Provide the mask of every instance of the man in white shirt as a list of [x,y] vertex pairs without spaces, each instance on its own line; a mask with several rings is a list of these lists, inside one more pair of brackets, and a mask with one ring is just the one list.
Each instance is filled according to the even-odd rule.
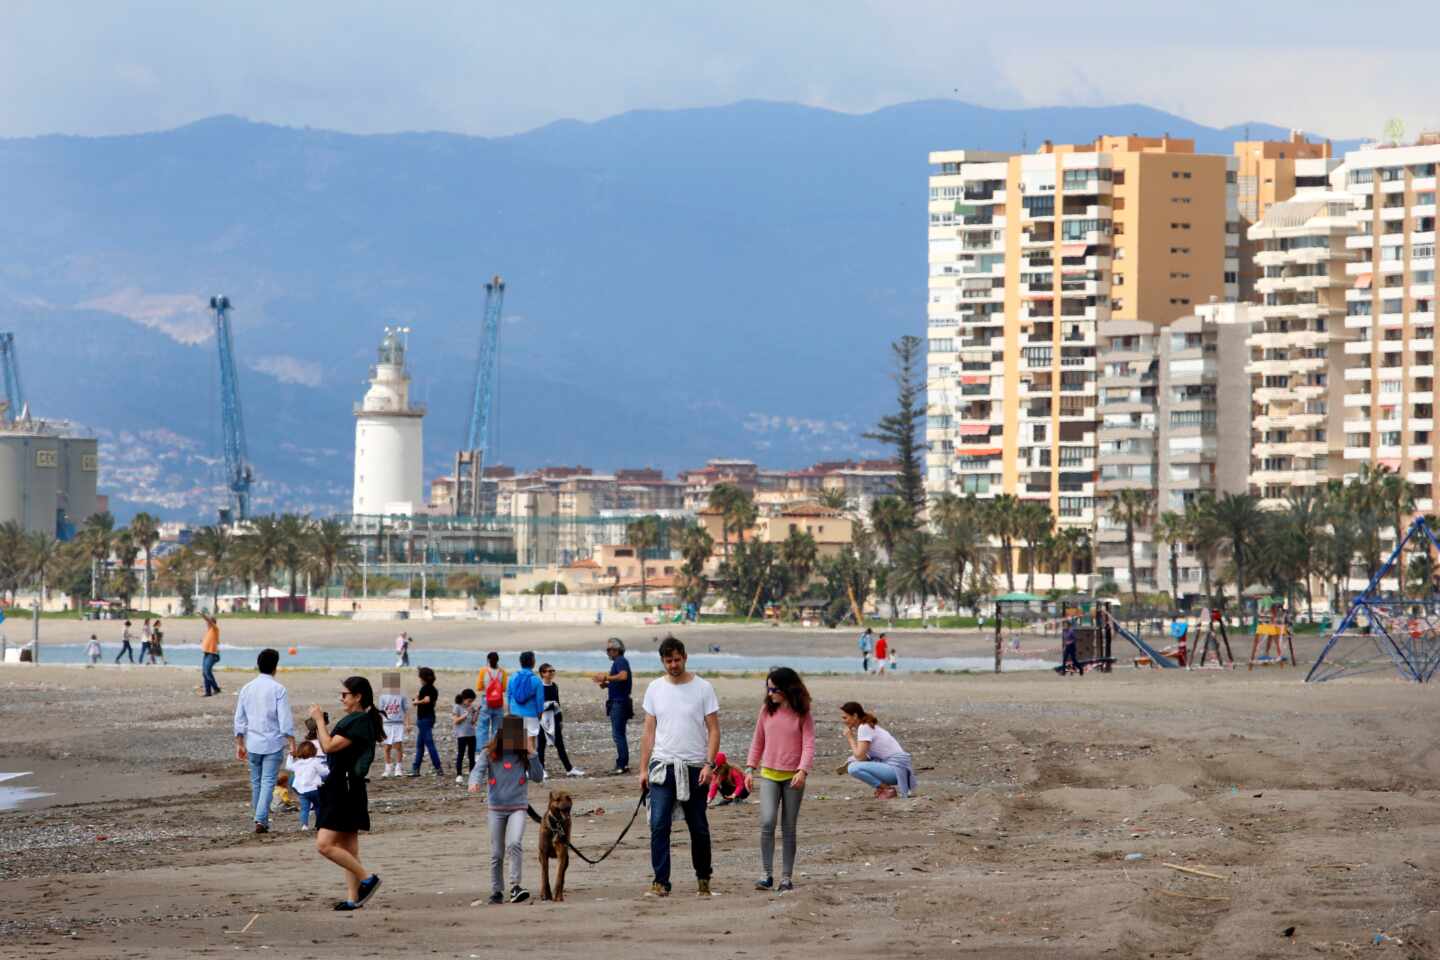
[[267,833],[272,794],[285,750],[294,748],[294,725],[286,688],[273,678],[279,659],[278,651],[266,647],[257,657],[258,676],[242,688],[238,695],[234,721],[237,760],[249,762],[252,803],[256,833]]
[[682,641],[667,635],[658,649],[666,673],[648,684],[643,701],[645,720],[641,748],[641,785],[650,792],[651,859],[654,876],[650,894],[661,898],[670,894],[670,837],[674,808],[679,803],[690,833],[692,862],[696,873],[698,896],[710,896],[711,841],[706,811],[706,789],[712,776],[715,756],[720,747],[719,704],[712,684],[686,670],[687,655]]

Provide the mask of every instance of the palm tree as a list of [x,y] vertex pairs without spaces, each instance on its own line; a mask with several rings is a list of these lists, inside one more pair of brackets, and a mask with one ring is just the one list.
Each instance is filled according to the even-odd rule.
[[145,512],[139,512],[133,517],[129,528],[136,543],[144,553],[145,559],[144,584],[145,609],[148,613],[150,607],[150,587],[152,575],[152,558],[153,550],[160,538],[158,520],[153,516]]
[[1398,552],[1396,557],[1397,585],[1399,596],[1403,599],[1405,595],[1404,575],[1405,561],[1403,539],[1416,509],[1416,501],[1412,488],[1402,475],[1383,466],[1376,471],[1376,495],[1381,508],[1392,525]]
[[1168,548],[1169,569],[1172,600],[1178,602],[1181,590],[1179,572],[1179,552],[1181,545],[1189,542],[1191,535],[1185,514],[1174,511],[1164,511],[1159,516],[1156,523],[1154,533],[1157,540],[1165,543]]
[[713,553],[714,547],[713,538],[702,524],[686,523],[681,525],[675,536],[683,560],[681,571],[680,593],[686,602],[695,604],[697,608],[703,602],[708,586],[704,570]]
[[722,524],[722,544],[724,557],[728,557],[730,552],[728,541],[729,533],[733,530],[737,533],[738,541],[744,543],[744,532],[753,525],[758,514],[753,501],[753,496],[750,492],[731,483],[718,483],[710,490],[709,501],[709,508],[720,513]]
[[283,563],[286,544],[286,535],[280,521],[273,516],[262,516],[251,520],[252,531],[243,538],[243,555],[249,569],[254,572],[261,591],[260,605],[263,613],[265,595],[273,581],[274,569]]
[[[911,527],[911,519],[908,507],[899,497],[885,496],[876,499],[872,502],[870,514],[871,527],[885,554],[883,570],[893,569],[898,542]],[[879,592],[882,598],[889,599],[892,609],[892,618],[897,615],[895,600],[897,594],[891,589],[890,578],[887,572]]]
[[787,538],[780,546],[780,559],[789,575],[795,597],[803,597],[807,589],[818,555],[818,547],[814,538],[810,533],[798,530],[792,530]]
[[329,585],[338,572],[342,580],[358,566],[358,551],[348,536],[344,524],[337,519],[325,519],[311,525],[307,548],[310,562],[324,586],[323,614],[329,615]]
[[289,598],[289,609],[295,612],[298,581],[298,576],[307,564],[311,533],[311,524],[309,518],[291,514],[283,514],[279,520],[279,525],[282,542],[279,554],[288,576]]
[[222,578],[229,569],[234,551],[235,539],[227,526],[206,526],[196,532],[191,541],[191,547],[206,572],[212,591],[211,614],[218,613],[218,593]]
[[1091,544],[1088,530],[1075,526],[1066,526],[1057,532],[1053,549],[1053,562],[1058,565],[1063,564],[1072,577],[1072,590],[1076,584],[1075,561],[1089,556]]
[[129,529],[122,529],[115,535],[113,543],[117,564],[118,575],[113,581],[116,586],[116,591],[124,602],[124,607],[127,612],[131,609],[131,597],[134,585],[133,566],[141,550]]
[[1228,546],[1234,567],[1237,597],[1243,600],[1244,594],[1249,582],[1247,575],[1247,566],[1254,558],[1257,543],[1265,523],[1265,517],[1258,504],[1258,498],[1252,494],[1225,493],[1213,506],[1214,521],[1222,539]]
[[1323,491],[1300,488],[1293,491],[1287,498],[1285,513],[1290,531],[1296,539],[1295,546],[1310,618],[1314,619],[1312,580],[1320,564],[1320,551],[1328,519],[1328,511]]
[[634,549],[640,569],[641,603],[647,603],[647,586],[645,562],[645,551],[653,548],[660,543],[660,521],[657,515],[641,517],[627,523],[625,533],[626,543]]
[[1131,587],[1132,605],[1138,609],[1138,583],[1135,564],[1135,530],[1148,524],[1153,513],[1153,494],[1150,490],[1133,488],[1117,491],[1109,509],[1109,516],[1124,525],[1127,563]]
[[61,562],[60,550],[61,544],[54,536],[42,531],[37,531],[29,534],[26,539],[25,546],[26,569],[36,582],[42,607],[47,598],[48,590],[47,586],[49,573]]
[[987,517],[989,533],[999,541],[1001,558],[1009,592],[1015,592],[1013,543],[1019,531],[1019,518],[1020,502],[1013,494],[1001,494],[990,501]]
[[851,508],[851,502],[843,489],[831,488],[823,488],[818,497],[819,504],[826,508],[848,513]]
[[1363,538],[1360,519],[1344,508],[1343,502],[1337,498],[1331,498],[1328,514],[1329,529],[1322,543],[1321,556],[1322,569],[1332,581],[1332,613],[1337,616],[1341,615],[1342,597]]
[[0,599],[8,592],[13,599],[23,579],[26,565],[26,534],[24,528],[16,521],[10,520],[0,524]]
[[1035,573],[1039,561],[1038,550],[1039,546],[1050,533],[1054,525],[1054,517],[1047,504],[1037,501],[1029,501],[1021,504],[1017,520],[1017,533],[1024,542],[1029,559],[1026,591],[1033,593]]
[[92,562],[92,581],[91,600],[98,599],[98,578],[96,574],[97,569],[107,561],[111,552],[115,528],[113,515],[107,511],[93,514],[86,519],[77,537],[85,546],[86,551]]
[[929,597],[940,593],[945,588],[945,570],[935,554],[932,534],[925,530],[918,530],[912,532],[899,543],[893,567],[892,588],[895,593],[919,597],[922,624],[925,618],[925,608]]
[[1186,504],[1183,516],[1191,547],[1200,563],[1202,592],[1206,599],[1206,603],[1212,603],[1212,575],[1221,538],[1221,533],[1215,522],[1214,511],[1216,502],[1212,492],[1205,491]]
[[962,499],[951,494],[943,494],[936,502],[930,513],[939,525],[940,531],[931,548],[945,575],[946,590],[958,613],[967,592],[966,572],[984,562],[988,544],[981,503],[972,496]]

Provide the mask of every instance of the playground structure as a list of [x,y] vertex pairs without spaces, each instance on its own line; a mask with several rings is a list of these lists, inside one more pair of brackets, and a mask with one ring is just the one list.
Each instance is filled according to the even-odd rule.
[[1415,549],[1440,552],[1440,542],[1422,517],[1416,517],[1387,560],[1374,575],[1364,591],[1357,597],[1307,673],[1306,682],[1321,682],[1346,676],[1392,669],[1404,679],[1420,683],[1429,682],[1440,667],[1440,597],[1433,593],[1423,598],[1395,598],[1381,596],[1379,588],[1382,579],[1393,571],[1408,544],[1418,539]]
[[1135,647],[1137,665],[1143,661],[1162,668],[1176,668],[1179,664],[1128,629],[1115,617],[1112,609],[1115,601],[1086,595],[1075,595],[1049,600],[1025,593],[1010,593],[996,598],[995,621],[995,672],[1001,673],[1005,649],[1018,653],[1026,639],[1041,647],[1061,651],[1067,623],[1073,629],[1076,642],[1076,658],[1083,673],[1096,669],[1108,673],[1116,661],[1114,642],[1117,637]]
[[[1213,656],[1213,669],[1219,669],[1228,665],[1233,668],[1235,663],[1222,608],[1217,606],[1208,606],[1202,609],[1202,633],[1197,636],[1194,648],[1195,652],[1190,662],[1186,664],[1187,669],[1197,669],[1211,667],[1210,661]],[[1224,651],[1223,658],[1221,652],[1222,643]]]

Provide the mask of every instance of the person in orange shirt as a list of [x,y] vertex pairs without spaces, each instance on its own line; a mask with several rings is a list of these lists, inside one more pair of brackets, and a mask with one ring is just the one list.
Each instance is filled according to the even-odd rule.
[[206,625],[201,647],[202,653],[202,677],[204,684],[204,697],[220,693],[221,689],[215,679],[213,672],[214,665],[220,661],[220,632],[216,619],[208,614],[201,613]]

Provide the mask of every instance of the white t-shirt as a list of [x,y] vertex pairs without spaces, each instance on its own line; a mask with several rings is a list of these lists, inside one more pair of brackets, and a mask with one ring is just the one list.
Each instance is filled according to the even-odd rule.
[[872,760],[883,762],[891,757],[904,752],[896,739],[887,731],[883,728],[862,724],[857,728],[857,739],[862,742],[868,742],[870,745],[868,757]]
[[379,697],[376,704],[384,723],[403,725],[405,720],[406,712],[406,701],[404,696],[400,694],[385,693]]
[[643,701],[643,712],[656,718],[656,735],[652,756],[654,760],[700,764],[708,760],[708,735],[705,718],[719,712],[719,702],[712,685],[705,679],[692,675],[692,680],[682,684],[673,683],[666,677],[656,678],[647,686]]

